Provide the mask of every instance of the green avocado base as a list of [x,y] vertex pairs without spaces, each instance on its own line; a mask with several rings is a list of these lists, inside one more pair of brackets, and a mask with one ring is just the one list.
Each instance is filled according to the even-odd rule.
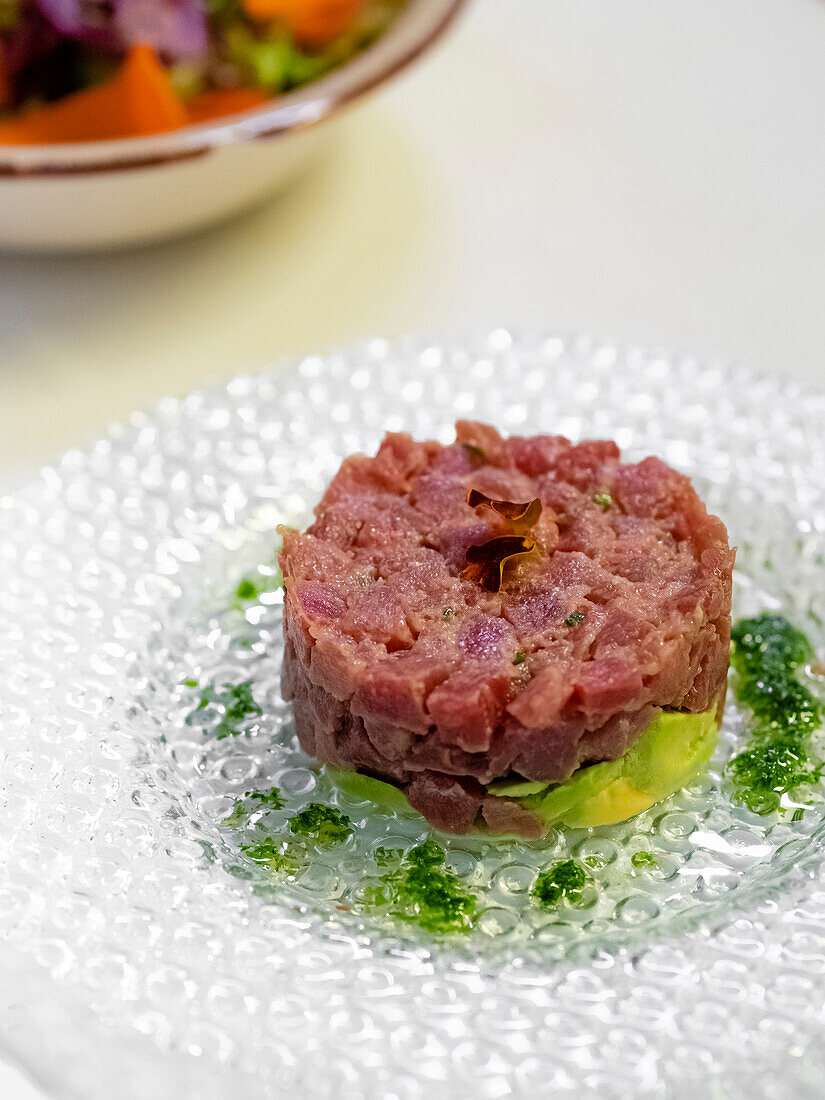
[[488,785],[489,794],[517,799],[522,806],[536,814],[546,826],[562,824],[572,828],[614,824],[632,817],[679,790],[710,758],[716,743],[719,724],[715,710],[701,713],[661,712],[624,756],[619,759],[581,767],[566,782],[553,786],[526,782],[522,784],[500,781]]
[[[680,789],[709,761],[715,747],[719,725],[717,710],[698,713],[661,711],[627,753],[619,759],[581,767],[564,783],[556,785],[525,780],[498,780],[487,786],[488,795],[512,799],[539,818],[545,828],[562,825],[571,828],[585,828],[618,823],[636,815]],[[357,773],[328,768],[327,772],[336,784],[352,797],[368,799],[388,811],[414,813],[402,790],[389,783]]]

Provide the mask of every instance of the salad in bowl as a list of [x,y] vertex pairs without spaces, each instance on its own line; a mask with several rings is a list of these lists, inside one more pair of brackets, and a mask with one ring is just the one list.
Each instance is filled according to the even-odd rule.
[[440,39],[464,0],[0,0],[0,247],[45,250],[101,248],[151,242],[190,231],[223,218],[259,200],[294,176],[345,109],[387,82]]
[[405,0],[205,0],[16,0],[0,0],[0,144],[35,144],[116,139],[160,133],[259,107],[278,95],[305,85],[345,62],[378,38],[405,4]]

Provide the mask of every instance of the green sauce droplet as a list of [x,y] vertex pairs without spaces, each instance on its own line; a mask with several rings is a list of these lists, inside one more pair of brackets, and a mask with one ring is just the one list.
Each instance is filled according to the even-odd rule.
[[638,851],[632,855],[631,860],[632,866],[637,868],[644,867],[657,867],[657,861],[655,857],[651,852],[643,851]]
[[336,808],[319,803],[310,803],[306,808],[295,815],[289,822],[289,828],[293,833],[313,840],[322,845],[332,845],[346,840],[353,833],[353,827],[349,818]]
[[242,824],[249,816],[262,811],[266,814],[272,810],[283,809],[284,802],[277,786],[264,791],[255,791],[249,792],[236,801],[230,814],[222,820],[221,824],[227,826],[236,826]]
[[268,836],[253,844],[240,845],[240,849],[249,859],[274,873],[292,875],[301,869],[304,862],[303,853],[295,850],[287,843],[278,842],[275,838]]
[[449,933],[464,932],[471,928],[477,905],[477,898],[465,889],[457,875],[444,866],[446,856],[444,851],[435,841],[429,840],[409,851],[403,858],[399,867],[382,878],[392,890],[396,914],[419,925],[424,930],[436,933]]
[[245,681],[237,684],[225,683],[219,692],[213,685],[208,685],[204,688],[198,705],[186,718],[186,725],[195,724],[195,716],[209,706],[214,705],[224,710],[224,716],[213,731],[218,740],[231,736],[236,736],[245,731],[241,726],[248,718],[261,716],[263,712],[260,706],[254,700],[251,681]]
[[559,904],[563,898],[574,904],[581,901],[583,891],[587,881],[586,870],[576,861],[571,859],[554,864],[547,870],[540,873],[531,891],[533,898],[543,907],[552,908]]
[[755,813],[767,814],[780,808],[782,795],[805,783],[819,781],[823,764],[813,758],[812,736],[822,724],[822,705],[798,678],[798,670],[815,659],[814,650],[806,635],[781,615],[766,613],[756,617],[740,620],[732,630],[732,664],[738,675],[736,698],[752,712],[750,744],[730,761],[728,767],[738,799]]
[[398,863],[402,859],[403,853],[398,849],[394,849],[380,846],[372,852],[373,858],[378,866],[383,867],[391,866]]

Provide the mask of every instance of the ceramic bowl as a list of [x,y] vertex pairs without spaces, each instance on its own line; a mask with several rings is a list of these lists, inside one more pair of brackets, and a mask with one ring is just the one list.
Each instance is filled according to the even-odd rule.
[[393,78],[439,39],[465,0],[414,0],[373,45],[323,78],[258,108],[213,122],[150,137],[56,145],[0,146],[0,247],[21,250],[58,251],[107,248],[150,243],[205,227],[247,207],[286,184],[332,131],[344,110]]

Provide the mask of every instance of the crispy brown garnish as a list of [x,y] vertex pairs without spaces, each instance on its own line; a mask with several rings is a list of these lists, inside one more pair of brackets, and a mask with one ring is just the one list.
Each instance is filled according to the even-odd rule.
[[487,507],[503,520],[510,533],[492,538],[483,544],[470,546],[466,554],[467,564],[461,575],[491,592],[497,592],[502,584],[506,565],[512,560],[530,555],[536,548],[536,540],[529,534],[542,515],[542,505],[539,497],[525,503],[493,499],[476,489],[469,489],[466,502],[473,508]]
[[483,544],[470,546],[467,551],[467,565],[462,572],[461,576],[492,592],[498,591],[502,584],[505,566],[513,560],[530,555],[536,548],[535,540],[528,536],[513,535],[496,537]]
[[488,507],[504,520],[511,527],[514,534],[519,535],[525,535],[535,526],[542,514],[542,505],[539,497],[525,503],[520,503],[490,498],[476,489],[470,489],[467,496],[467,502],[472,508]]

